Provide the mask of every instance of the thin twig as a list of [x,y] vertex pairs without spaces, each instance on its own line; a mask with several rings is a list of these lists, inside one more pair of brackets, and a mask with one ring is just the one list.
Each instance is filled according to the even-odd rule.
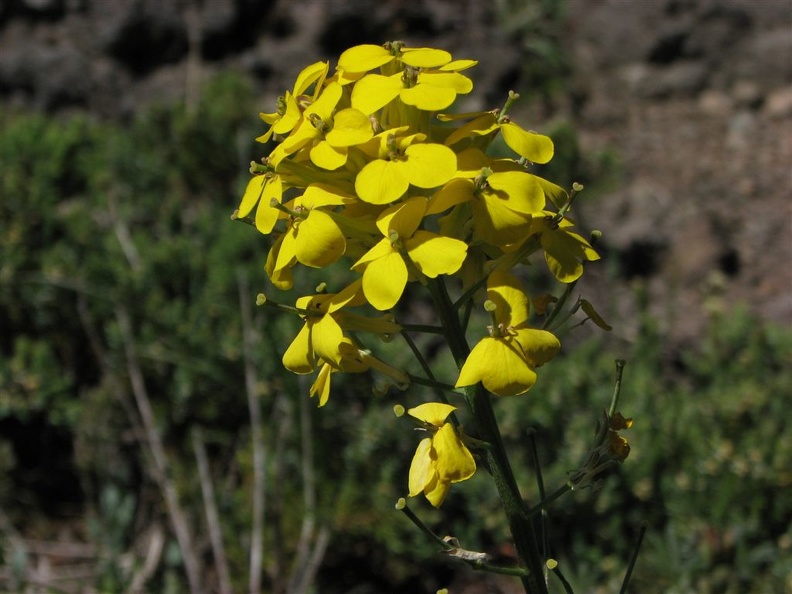
[[253,471],[252,514],[249,587],[249,594],[260,594],[262,585],[261,583],[263,563],[265,491],[265,474],[266,455],[261,424],[261,410],[257,392],[257,378],[253,355],[256,343],[251,312],[251,304],[247,279],[243,271],[238,271],[237,280],[240,303],[242,331],[245,385],[251,425],[251,436],[253,455]]
[[[311,407],[309,399],[301,396],[300,401],[301,440],[302,460],[304,509],[302,526],[288,588],[289,594],[305,594],[312,582],[319,565],[324,555],[329,537],[329,530],[324,525],[315,536],[316,512],[316,484],[314,463],[313,434],[311,418]],[[305,382],[300,381],[300,395],[307,393]]]
[[198,468],[202,494],[211,544],[218,577],[218,594],[231,594],[232,590],[231,586],[229,569],[223,541],[222,530],[216,503],[214,489],[201,428],[195,427],[192,432],[192,443]]
[[130,383],[146,437],[146,444],[153,463],[153,475],[163,494],[175,535],[181,550],[191,594],[204,594],[200,568],[195,551],[187,517],[180,503],[176,486],[169,473],[169,465],[164,446],[156,426],[153,410],[137,355],[130,317],[126,309],[119,305],[116,309],[116,316],[123,340]]

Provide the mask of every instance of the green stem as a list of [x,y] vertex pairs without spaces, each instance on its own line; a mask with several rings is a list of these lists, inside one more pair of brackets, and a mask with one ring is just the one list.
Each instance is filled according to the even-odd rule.
[[402,498],[397,504],[396,508],[404,513],[413,524],[421,530],[429,539],[437,544],[448,554],[463,561],[474,569],[492,573],[522,577],[526,576],[526,570],[518,567],[506,567],[491,564],[480,558],[475,559],[465,558],[464,555],[454,553],[461,550],[448,541],[441,538],[436,534],[407,506],[405,501]]
[[[532,460],[535,468],[537,487],[540,501],[544,500],[546,496],[536,440],[536,431],[531,429],[529,433],[529,440]],[[543,558],[547,556],[549,549],[548,535],[546,521],[546,510],[542,509],[540,517],[540,536],[542,544],[542,550]]]
[[619,359],[616,362],[616,379],[614,391],[608,414],[608,419],[611,419],[617,411],[618,404],[624,368],[626,364],[626,361]]
[[573,487],[570,483],[566,483],[547,497],[542,499],[538,504],[529,509],[527,513],[529,517],[532,517],[546,509],[549,505],[551,503],[573,489]]
[[429,334],[443,334],[444,330],[442,327],[430,325],[420,324],[405,324],[399,322],[399,326],[402,328],[403,334],[405,331],[410,332],[419,332]]
[[[543,576],[543,566],[534,525],[527,514],[508,459],[491,402],[489,394],[479,384],[465,389],[465,397],[479,432],[478,438],[492,445],[485,452],[485,458],[499,494],[520,561],[527,567],[529,574],[520,577],[526,594],[547,594],[547,588]],[[427,285],[431,293],[442,324],[446,331],[447,341],[458,367],[463,365],[470,351],[463,329],[442,279],[438,278],[429,280]]]
[[620,594],[626,594],[632,575],[642,543],[644,537],[648,527],[647,522],[643,521],[640,526],[638,539],[636,545],[620,590]]
[[561,583],[564,590],[566,594],[574,594],[571,585],[568,581],[564,576],[559,567],[557,563],[554,563],[551,569]]
[[556,303],[543,325],[542,328],[548,330],[553,330],[552,324],[563,310],[577,282],[577,280],[566,285],[565,289],[561,296]]

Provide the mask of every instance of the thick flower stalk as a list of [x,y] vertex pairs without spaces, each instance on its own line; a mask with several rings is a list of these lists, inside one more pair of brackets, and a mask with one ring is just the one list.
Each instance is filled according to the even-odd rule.
[[[291,90],[285,91],[273,113],[260,114],[269,127],[257,140],[270,146],[270,153],[251,165],[251,178],[234,217],[248,222],[271,240],[263,268],[275,289],[292,289],[302,267],[327,272],[326,281],[343,277],[345,285],[299,297],[294,307],[281,306],[262,295],[259,301],[293,313],[301,327],[285,346],[282,364],[296,374],[315,374],[310,391],[321,407],[329,402],[333,375],[371,371],[384,375],[401,399],[417,398],[407,388],[417,384],[431,386],[452,403],[416,403],[407,411],[428,434],[419,443],[410,466],[407,488],[409,496],[423,495],[435,507],[442,505],[453,485],[472,478],[480,457],[496,482],[520,559],[512,574],[520,576],[527,591],[547,592],[541,574],[544,561],[500,438],[491,396],[521,396],[536,386],[540,367],[557,355],[561,344],[553,332],[535,327],[538,315],[548,315],[559,325],[580,310],[602,327],[606,326],[588,301],[567,312],[563,298],[544,299],[540,312],[533,312],[518,271],[527,261],[544,259],[554,279],[571,289],[583,273],[585,263],[599,259],[593,245],[575,231],[569,215],[574,195],[536,174],[532,164],[549,162],[554,153],[552,139],[516,122],[509,112],[518,95],[511,92],[503,108],[467,114],[452,114],[454,102],[474,89],[466,72],[477,63],[435,48],[410,48],[399,42],[351,47],[341,55],[331,75],[329,62],[316,62],[300,72]],[[458,369],[455,377],[437,378],[409,336],[416,331],[442,335]],[[411,324],[409,308],[401,306],[412,282],[434,305],[439,326]],[[402,333],[416,358],[415,364],[385,360],[363,341],[375,336],[386,341]],[[488,145],[500,135],[513,155],[497,158],[487,155]],[[610,442],[614,455],[627,455],[615,429]],[[457,416],[466,416],[469,433],[462,433]],[[468,327],[475,346],[468,345]]]

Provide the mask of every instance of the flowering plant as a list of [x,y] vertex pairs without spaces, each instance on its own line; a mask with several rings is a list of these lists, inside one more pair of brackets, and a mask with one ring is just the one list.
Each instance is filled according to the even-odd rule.
[[[440,507],[453,485],[468,480],[482,465],[495,481],[519,556],[512,566],[493,566],[484,554],[461,549],[454,539],[439,539],[401,499],[396,506],[450,554],[479,569],[517,575],[528,592],[548,592],[545,575],[550,568],[566,583],[556,564],[541,547],[539,512],[564,492],[591,484],[602,468],[625,459],[630,448],[618,432],[632,423],[615,411],[618,389],[588,460],[557,492],[530,507],[520,495],[498,428],[492,402],[498,398],[524,394],[536,386],[538,369],[559,353],[558,329],[579,311],[604,330],[609,328],[587,300],[568,301],[586,263],[600,259],[591,242],[576,232],[569,214],[580,185],[568,191],[532,172],[532,165],[548,163],[554,154],[552,139],[519,126],[508,114],[518,95],[512,92],[500,110],[458,114],[451,109],[458,96],[470,93],[474,85],[465,73],[477,63],[439,49],[407,47],[401,42],[359,46],[343,51],[331,76],[329,62],[317,62],[300,71],[292,90],[280,97],[275,112],[260,115],[270,128],[257,139],[273,147],[267,157],[250,165],[252,175],[234,217],[248,222],[273,240],[264,266],[270,281],[277,289],[291,289],[297,267],[324,268],[346,258],[355,280],[345,286],[320,285],[315,294],[301,296],[291,308],[260,294],[257,303],[290,311],[302,320],[302,328],[283,353],[283,365],[291,372],[315,376],[309,391],[323,407],[330,401],[332,374],[375,371],[406,398],[413,383],[433,387],[439,401],[417,403],[408,410],[400,403],[393,408],[401,416],[406,412],[427,435],[417,445],[407,480],[408,496],[424,495],[432,506]],[[458,367],[457,377],[438,379],[410,336],[422,331],[442,335]],[[424,286],[434,305],[438,326],[412,324],[394,312],[410,283]],[[363,342],[365,333],[389,340],[400,333],[419,362],[420,374],[388,364]],[[540,252],[550,272],[564,287],[559,298],[548,295],[530,299],[518,270]],[[486,149],[499,134],[514,157],[493,158]],[[482,307],[491,324],[470,324],[473,307]],[[464,429],[457,415],[468,414]],[[477,337],[471,349],[467,335]]]

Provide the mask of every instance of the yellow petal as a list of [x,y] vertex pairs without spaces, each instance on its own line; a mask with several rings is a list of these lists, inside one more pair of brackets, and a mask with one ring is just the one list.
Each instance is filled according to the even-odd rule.
[[255,223],[257,228],[261,233],[266,234],[271,232],[281,214],[279,210],[270,206],[273,199],[280,203],[282,199],[283,189],[283,183],[280,175],[274,175],[268,181],[264,187],[262,196],[256,211]]
[[393,60],[394,56],[387,50],[381,46],[370,44],[365,44],[353,47],[346,50],[341,54],[338,60],[338,66],[345,71],[352,73],[359,72],[365,72],[381,66]]
[[430,232],[418,230],[411,239],[405,241],[405,246],[411,259],[422,273],[429,277],[434,278],[441,274],[450,275],[458,271],[465,259],[467,251],[467,244],[461,240],[440,236]]
[[428,402],[409,409],[407,413],[417,419],[435,426],[440,427],[444,424],[447,417],[457,408],[449,404],[434,402]]
[[297,239],[295,243],[295,255],[298,261],[307,266],[318,268],[326,266],[338,260],[343,254],[346,246],[346,242],[343,233],[330,215],[320,210],[315,209],[310,211],[308,217],[299,224]]
[[351,106],[367,115],[372,114],[386,105],[398,96],[404,85],[401,79],[401,72],[391,76],[372,74],[367,75],[358,81],[353,88],[351,96]]
[[487,298],[495,304],[496,308],[495,312],[497,324],[502,324],[506,327],[519,325],[527,319],[530,312],[530,302],[519,281],[513,274],[497,269],[490,274],[487,284]]
[[488,391],[500,396],[509,396],[524,393],[532,387],[536,380],[536,374],[528,365],[522,355],[520,346],[507,339],[490,337],[485,337],[473,349],[463,365],[455,387],[461,387],[475,384],[480,381]]
[[597,261],[600,257],[587,241],[578,234],[560,228],[542,232],[540,241],[545,252],[545,258],[551,272],[560,282],[569,283],[578,279],[583,273],[583,260]]
[[552,159],[554,152],[554,146],[552,140],[546,136],[524,130],[512,122],[508,122],[500,126],[504,141],[507,145],[519,155],[531,162],[535,163],[544,164],[548,162]]
[[469,179],[457,178],[453,178],[440,189],[433,194],[427,207],[426,215],[441,213],[458,204],[472,200],[474,189],[474,183]]
[[445,139],[445,144],[451,146],[463,139],[472,136],[480,136],[488,134],[498,129],[497,120],[496,116],[490,112],[486,112],[458,129]]
[[403,292],[407,282],[408,274],[406,265],[400,254],[393,251],[387,255],[368,264],[363,275],[363,291],[370,304],[380,311],[390,309],[397,303]]
[[347,159],[347,147],[336,148],[324,139],[314,144],[310,151],[310,159],[316,165],[324,169],[332,171],[337,169],[345,164]]
[[390,241],[388,238],[383,238],[355,262],[351,267],[352,270],[359,271],[365,270],[366,266],[373,262],[386,256],[394,251]]
[[521,346],[523,354],[528,364],[533,367],[538,367],[549,361],[556,356],[560,349],[560,343],[557,337],[548,331],[530,328],[516,329],[515,341]]
[[478,64],[478,61],[474,60],[466,59],[457,59],[445,64],[438,69],[444,71],[452,71],[456,72],[468,69]]
[[445,88],[452,89],[459,94],[466,94],[473,90],[473,85],[471,79],[456,72],[443,72],[434,71],[419,73],[417,87],[425,84],[430,85],[436,88]]
[[439,508],[450,490],[450,482],[439,480],[439,476],[435,473],[434,480],[427,484],[424,490],[424,494],[427,499],[435,508]]
[[283,98],[286,105],[286,111],[272,127],[272,131],[280,135],[288,134],[298,123],[302,112],[301,111],[294,96],[288,90]]
[[445,423],[436,433],[433,438],[432,444],[436,452],[437,459],[434,465],[440,481],[455,483],[469,479],[476,472],[476,464],[471,453],[461,440],[455,428],[449,423]]
[[401,53],[400,60],[405,63],[416,68],[433,68],[441,66],[451,61],[452,56],[448,51],[432,48],[403,48]]
[[309,396],[312,397],[318,394],[318,406],[321,407],[325,405],[329,399],[331,384],[331,379],[332,373],[336,370],[325,361],[320,368],[316,378],[309,390]]
[[329,70],[329,62],[320,61],[310,65],[305,68],[299,73],[294,86],[294,95],[298,96],[303,95],[311,84],[315,83],[320,87],[324,78]]
[[410,181],[404,163],[400,161],[388,161],[377,159],[367,164],[358,174],[355,180],[355,189],[359,199],[372,204],[387,204],[394,201],[400,197],[407,191]]
[[425,111],[436,111],[444,109],[451,105],[455,100],[457,93],[453,88],[435,86],[428,83],[421,83],[411,88],[404,88],[400,90],[399,96],[403,103],[413,106]]
[[322,89],[318,97],[305,111],[305,117],[314,114],[318,116],[323,120],[328,122],[332,119],[332,115],[343,93],[343,87],[336,82],[332,82]]
[[536,177],[527,172],[519,171],[495,172],[486,179],[493,193],[499,197],[507,200],[509,208],[514,211],[527,214],[540,212],[544,209],[546,201],[544,192]]
[[326,315],[311,324],[311,343],[313,351],[317,357],[321,358],[335,367],[341,366],[341,354],[339,347],[344,339],[343,331],[334,318],[330,315]]
[[325,136],[326,140],[334,147],[342,147],[351,146],[363,143],[371,139],[374,135],[370,120],[367,115],[356,109],[349,108],[338,111],[333,118],[333,127]]
[[288,290],[292,288],[293,284],[293,278],[290,266],[286,266],[281,268],[276,267],[277,261],[282,243],[285,236],[281,235],[275,242],[268,253],[264,268],[270,280],[276,288],[283,290]]
[[493,194],[488,193],[472,201],[473,215],[475,226],[474,231],[476,238],[491,245],[500,246],[516,243],[524,239],[530,229],[531,215],[517,212],[508,207],[508,201],[500,198]]
[[423,492],[425,487],[435,478],[435,472],[433,467],[431,438],[427,437],[420,441],[410,465],[408,484],[409,488],[409,496],[413,497]]
[[325,183],[316,182],[309,185],[305,190],[300,198],[299,204],[307,208],[314,208],[324,206],[334,206],[343,204],[354,200],[354,196],[345,192],[336,186]]
[[267,176],[261,175],[256,175],[249,180],[238,208],[237,216],[241,218],[248,216],[259,201],[263,192],[264,187],[268,180]]
[[287,349],[282,358],[282,362],[285,368],[297,374],[304,374],[311,373],[315,368],[313,352],[310,339],[311,331],[308,324],[304,324],[298,334]]
[[456,155],[451,149],[444,145],[433,143],[420,143],[410,145],[405,151],[406,159],[406,170],[409,177],[409,183],[421,188],[431,188],[441,186],[447,182],[455,175],[457,167]]
[[427,201],[425,198],[418,196],[391,207],[382,212],[377,219],[377,226],[380,231],[385,237],[390,237],[391,232],[396,232],[400,238],[406,239],[412,236],[420,224],[427,206]]

